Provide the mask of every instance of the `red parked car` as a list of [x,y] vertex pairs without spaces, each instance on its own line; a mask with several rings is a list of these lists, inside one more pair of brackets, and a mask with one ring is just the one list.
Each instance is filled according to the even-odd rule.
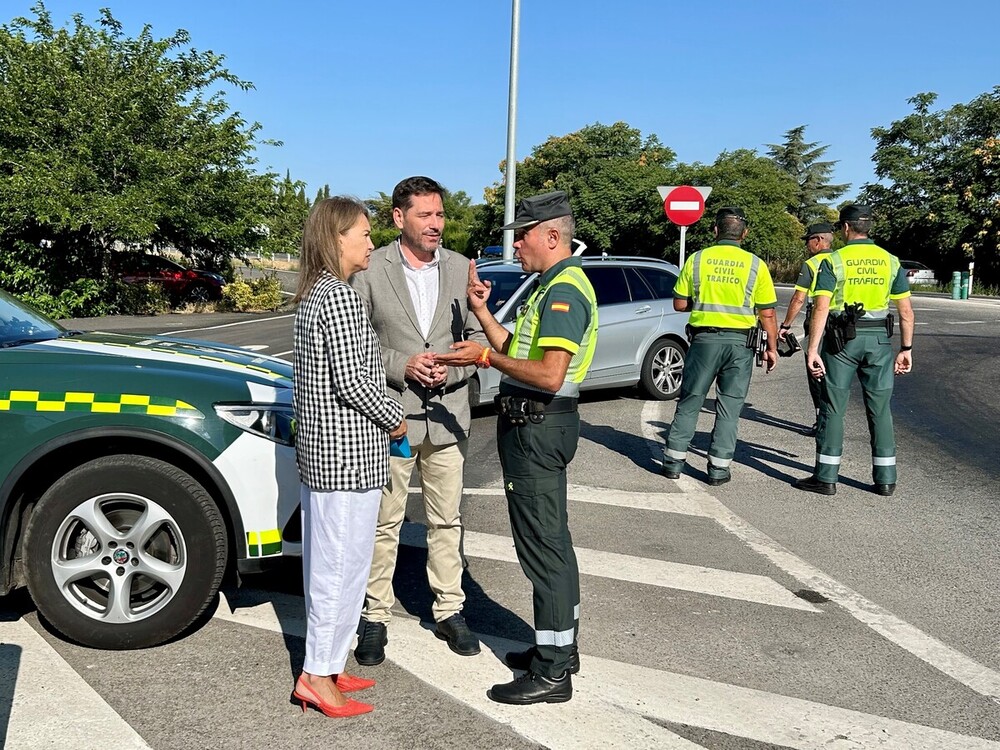
[[153,283],[161,286],[165,294],[174,302],[205,302],[220,299],[226,282],[222,276],[213,272],[195,269],[189,269],[165,257],[152,254],[123,254],[112,263],[116,274],[121,281],[131,284]]

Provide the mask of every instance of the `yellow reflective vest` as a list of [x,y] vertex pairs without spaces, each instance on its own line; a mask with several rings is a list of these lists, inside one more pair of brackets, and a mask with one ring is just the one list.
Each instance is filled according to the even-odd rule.
[[758,257],[742,249],[737,242],[720,240],[717,244],[695,253],[687,260],[675,286],[674,293],[676,297],[687,297],[692,300],[690,323],[693,327],[748,329],[756,325],[757,310],[775,307],[777,301],[772,279],[766,264]]

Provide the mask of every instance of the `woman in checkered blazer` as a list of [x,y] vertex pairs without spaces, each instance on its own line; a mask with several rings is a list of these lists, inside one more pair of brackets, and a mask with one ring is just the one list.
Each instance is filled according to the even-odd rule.
[[305,710],[310,704],[329,716],[344,717],[369,712],[373,706],[346,698],[343,694],[373,686],[375,682],[343,672],[360,615],[371,561],[381,490],[388,477],[389,439],[406,434],[402,405],[387,396],[386,381],[378,338],[372,329],[358,294],[346,282],[354,272],[367,268],[372,246],[367,208],[351,198],[335,197],[316,203],[304,227],[294,332],[294,395],[297,462],[302,483],[303,557],[307,626],[305,662],[293,694]]

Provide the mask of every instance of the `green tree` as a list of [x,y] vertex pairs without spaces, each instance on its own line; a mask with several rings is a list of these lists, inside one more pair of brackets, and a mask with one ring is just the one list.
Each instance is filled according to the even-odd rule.
[[958,104],[946,110],[931,111],[937,94],[921,93],[908,100],[915,111],[886,127],[876,127],[871,131],[876,144],[873,160],[879,183],[864,185],[859,199],[873,206],[876,219],[874,237],[899,256],[923,261],[945,276],[951,270],[965,270],[969,261],[975,261],[977,277],[989,284],[1000,283],[1000,85],[965,104]]
[[787,210],[804,226],[814,222],[828,219],[829,210],[827,204],[845,193],[850,184],[831,184],[830,180],[836,161],[819,161],[829,147],[815,142],[806,142],[804,138],[805,124],[786,132],[783,144],[769,144],[768,156],[796,181],[797,190]]
[[731,152],[722,152],[712,165],[695,164],[681,168],[677,177],[685,184],[712,186],[712,192],[706,204],[706,216],[689,230],[687,238],[688,252],[713,244],[712,222],[716,211],[723,206],[738,206],[746,212],[749,222],[749,231],[743,247],[772,264],[793,264],[797,270],[797,260],[802,256],[801,223],[785,209],[795,196],[796,186],[794,179],[767,157],[760,156],[755,150],[741,149]]
[[[590,252],[661,257],[668,227],[656,189],[657,185],[670,184],[674,170],[675,152],[661,144],[655,134],[644,138],[640,131],[620,122],[611,125],[595,124],[565,136],[554,136],[535,148],[517,167],[517,198],[558,189],[564,190],[570,195],[577,224],[576,236],[587,244]],[[486,203],[475,209],[475,220],[470,240],[475,250],[501,242],[505,189],[502,181],[485,190]]]
[[43,2],[35,4],[32,18],[19,17],[0,28],[0,284],[23,296],[47,300],[81,279],[101,279],[110,252],[116,247],[173,246],[191,255],[196,251],[215,257],[228,257],[262,245],[269,206],[273,204],[274,175],[254,172],[257,125],[228,110],[224,90],[228,86],[246,90],[252,86],[223,68],[223,56],[190,48],[188,34],[181,30],[164,39],[154,39],[148,26],[135,38],[128,38],[109,10],[102,10],[97,26],[89,26],[76,14],[68,28],[55,29]]
[[301,248],[302,234],[305,221],[311,207],[304,194],[304,182],[291,180],[290,172],[286,172],[285,178],[275,186],[273,205],[268,212],[266,249],[271,253],[286,253],[297,254]]

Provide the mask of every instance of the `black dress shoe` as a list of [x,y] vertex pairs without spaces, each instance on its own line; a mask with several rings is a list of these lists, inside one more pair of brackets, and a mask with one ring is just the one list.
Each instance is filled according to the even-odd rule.
[[[515,670],[526,671],[530,670],[531,662],[537,650],[533,647],[523,651],[517,651],[507,652],[505,658],[505,662],[508,667]],[[580,661],[579,650],[575,644],[567,662],[567,671],[571,674],[577,674],[580,670]]]
[[507,704],[522,705],[541,703],[560,703],[569,701],[572,696],[572,685],[570,673],[564,672],[559,678],[548,678],[532,672],[528,672],[508,683],[494,685],[487,693],[488,698],[496,702]]
[[372,666],[380,664],[385,660],[385,652],[384,648],[387,642],[387,628],[384,623],[372,622],[362,619],[359,629],[359,640],[354,652],[355,658],[359,665]]
[[665,477],[669,479],[678,479],[680,476],[680,471],[668,467],[665,463],[662,467],[662,472]]
[[875,491],[878,495],[883,496],[892,496],[896,487],[895,483],[891,483],[885,484],[875,483]]
[[476,637],[469,628],[462,614],[457,613],[442,621],[437,623],[434,634],[440,639],[447,641],[450,649],[457,654],[465,656],[472,656],[480,653],[480,643]]
[[720,486],[731,481],[731,475],[727,475],[723,477],[708,477],[705,483],[709,486]]
[[823,495],[831,496],[836,494],[836,483],[823,482],[819,480],[814,476],[811,476],[795,481],[793,485],[795,488]]

